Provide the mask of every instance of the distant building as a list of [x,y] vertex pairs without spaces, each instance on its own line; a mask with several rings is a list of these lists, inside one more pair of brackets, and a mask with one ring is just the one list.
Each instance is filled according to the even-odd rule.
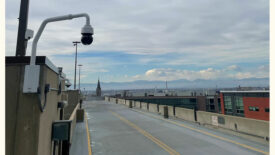
[[[161,105],[166,105],[191,109],[195,108],[200,111],[204,111],[224,114],[225,115],[230,115],[249,118],[254,119],[269,121],[270,118],[269,113],[270,109],[269,92],[268,90],[223,90],[221,91],[207,91],[204,95],[198,91],[189,91],[190,94],[185,96],[160,96],[156,96],[156,93],[152,92],[146,92],[145,95],[135,96],[128,96],[124,97],[124,99],[150,103]],[[198,92],[201,95],[197,95]]]
[[98,82],[96,90],[96,96],[101,96],[101,88],[99,79],[98,78]]
[[220,91],[221,105],[221,110],[223,114],[228,115],[240,116],[243,117],[256,119],[269,121],[269,91],[263,90],[260,90],[256,91]]

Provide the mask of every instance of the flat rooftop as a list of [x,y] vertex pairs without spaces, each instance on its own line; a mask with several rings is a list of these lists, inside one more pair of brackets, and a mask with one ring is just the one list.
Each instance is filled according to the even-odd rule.
[[269,93],[269,90],[255,90],[243,91],[237,91],[239,90],[230,91],[222,90],[219,92],[224,93]]

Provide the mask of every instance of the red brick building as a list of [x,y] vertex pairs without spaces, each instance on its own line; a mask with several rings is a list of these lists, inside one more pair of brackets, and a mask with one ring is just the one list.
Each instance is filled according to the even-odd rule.
[[264,91],[261,90],[257,91],[220,91],[221,106],[221,110],[223,114],[228,115],[240,116],[243,117],[256,119],[269,121],[269,91]]

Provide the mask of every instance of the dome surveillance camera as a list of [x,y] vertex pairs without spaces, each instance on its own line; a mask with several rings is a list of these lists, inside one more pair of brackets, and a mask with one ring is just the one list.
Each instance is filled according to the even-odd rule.
[[69,83],[65,85],[67,86],[65,87],[69,88],[71,85],[71,83]]
[[83,45],[90,45],[93,41],[93,36],[92,38],[93,33],[93,29],[90,25],[86,24],[82,29],[81,31],[82,37],[81,36],[81,41]]
[[65,81],[65,85],[68,89],[71,85],[71,84],[69,80],[67,78]]

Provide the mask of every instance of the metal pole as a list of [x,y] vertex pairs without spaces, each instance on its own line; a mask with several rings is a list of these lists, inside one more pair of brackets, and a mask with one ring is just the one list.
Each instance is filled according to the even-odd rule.
[[80,74],[81,66],[83,65],[79,64],[78,67],[79,65],[79,92],[80,90]]
[[81,67],[79,65],[79,91],[80,89],[80,75]]
[[75,47],[76,46],[75,60],[75,68],[74,81],[74,89],[76,89],[76,76],[77,62],[77,44],[81,42],[78,41],[74,41],[73,43]]
[[21,0],[20,8],[19,21],[18,32],[17,39],[16,54],[14,55],[19,56],[25,56],[26,52],[26,49],[28,40],[26,39],[25,38],[26,28],[27,30],[28,19],[29,1],[30,0]]

